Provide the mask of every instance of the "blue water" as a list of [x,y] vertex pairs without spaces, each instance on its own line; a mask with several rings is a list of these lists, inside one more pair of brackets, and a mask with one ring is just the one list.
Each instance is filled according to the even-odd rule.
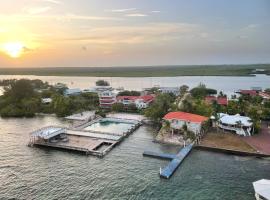
[[5,120],[0,118],[0,199],[66,199],[125,199],[171,199],[204,200],[209,199],[234,200],[254,200],[252,182],[263,178],[270,179],[270,160],[243,157],[193,150],[169,180],[159,178],[159,168],[167,165],[169,161],[141,156],[144,150],[148,150],[166,153],[177,153],[180,148],[161,145],[152,142],[153,136],[153,130],[148,127],[142,126],[127,138],[102,159],[95,157],[57,150],[34,148],[27,147],[28,137],[28,132],[42,126],[67,123],[53,117],[39,117],[32,119],[13,119]]
[[116,122],[110,121],[99,121],[101,122],[97,122],[85,128],[84,129],[84,130],[93,131],[97,131],[111,133],[117,133],[121,134],[127,131],[131,128],[133,124],[129,123]]

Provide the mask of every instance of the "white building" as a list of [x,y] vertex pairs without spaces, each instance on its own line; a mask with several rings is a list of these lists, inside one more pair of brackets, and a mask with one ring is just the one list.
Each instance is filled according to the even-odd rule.
[[52,101],[52,99],[50,98],[42,98],[41,101],[43,104],[50,104]]
[[230,115],[223,113],[219,113],[218,116],[218,122],[217,126],[222,129],[235,132],[236,134],[244,136],[252,136],[250,135],[254,132],[252,120],[248,117],[244,116],[240,116],[239,114],[234,115]]
[[146,108],[154,101],[155,97],[154,95],[146,95],[142,96],[118,96],[117,98],[117,102],[122,103],[125,105],[123,106],[127,106],[131,104],[135,104],[136,106],[136,108],[140,109],[144,109]]
[[88,89],[84,89],[82,92],[84,93],[91,92],[99,94],[102,92],[107,91],[113,91],[113,88],[110,86],[94,86],[96,87],[92,87]]
[[178,87],[160,87],[159,90],[161,93],[167,93],[167,94],[171,93],[175,95],[176,96],[178,96],[180,93],[180,88]]
[[85,112],[78,113],[65,117],[65,119],[76,121],[90,121],[94,119],[95,119],[96,115],[95,116],[95,111],[83,111]]
[[174,128],[176,130],[182,130],[184,125],[186,124],[188,130],[193,132],[196,134],[200,133],[201,131],[202,126],[203,122],[207,121],[209,119],[206,117],[194,114],[183,112],[170,112],[163,117],[163,119],[170,122],[170,127],[172,130],[173,132]]
[[105,108],[110,109],[115,102],[116,104],[116,94],[114,92],[110,91],[102,91],[104,92],[100,92],[99,95],[99,100],[100,106],[101,108]]
[[81,90],[79,88],[76,88],[72,89],[67,89],[64,91],[64,95],[67,96],[71,96],[80,95],[81,94]]

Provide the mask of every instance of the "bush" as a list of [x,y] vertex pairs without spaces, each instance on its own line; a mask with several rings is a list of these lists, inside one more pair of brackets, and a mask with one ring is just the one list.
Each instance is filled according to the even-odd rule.
[[122,103],[114,103],[112,106],[112,111],[116,112],[120,112],[124,111],[124,104]]
[[96,86],[110,86],[109,82],[104,80],[100,80],[96,81]]
[[119,92],[117,96],[139,96],[142,94],[140,92],[136,91],[126,91],[128,90],[120,92]]

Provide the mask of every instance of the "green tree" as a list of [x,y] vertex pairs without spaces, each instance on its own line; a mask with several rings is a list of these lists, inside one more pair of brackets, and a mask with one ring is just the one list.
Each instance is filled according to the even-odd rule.
[[150,118],[151,119],[156,122],[160,122],[165,114],[167,114],[168,111],[171,107],[175,99],[176,98],[174,98],[168,94],[159,94],[156,98],[154,102],[145,110],[145,116]]
[[139,96],[142,94],[138,91],[126,91],[128,90],[120,92],[119,92],[117,96]]
[[21,80],[16,80],[14,83],[13,81],[9,87],[4,87],[4,96],[9,97],[13,100],[11,101],[17,102],[21,100],[22,99],[27,98],[31,98],[35,96],[34,88],[33,87],[30,80],[26,79],[19,79]]
[[112,106],[112,111],[116,112],[120,112],[124,111],[124,104],[122,103],[114,103]]
[[182,85],[181,87],[180,85],[180,91],[179,89],[180,95],[182,98],[186,92],[187,93],[189,88],[190,87],[186,85]]
[[52,105],[55,112],[57,116],[62,117],[72,114],[72,110],[70,109],[71,105],[71,101],[70,101],[69,97],[65,97],[60,95],[55,95],[53,98]]
[[99,80],[97,81],[96,82],[96,86],[109,86],[110,85],[108,81],[103,80]]

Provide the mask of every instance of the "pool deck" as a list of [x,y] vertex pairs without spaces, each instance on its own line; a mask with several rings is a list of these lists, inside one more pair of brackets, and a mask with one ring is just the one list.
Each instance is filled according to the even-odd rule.
[[[103,157],[107,152],[111,150],[114,145],[116,145],[117,141],[108,140],[100,139],[96,139],[88,137],[76,135],[71,135],[67,135],[68,140],[67,142],[61,141],[53,143],[52,142],[36,141],[34,145],[51,147],[76,151],[82,152],[86,154],[87,155],[95,155],[101,157]],[[97,149],[103,145],[104,144],[106,144],[107,148],[102,151],[100,151]]]
[[[121,133],[109,133],[105,132],[97,131],[84,130],[85,126],[89,126],[89,124],[95,123],[100,119],[94,120],[83,124],[80,128],[76,127],[66,128],[62,128],[64,131],[56,135],[54,140],[53,138],[47,139],[41,138],[38,133],[42,133],[47,130],[43,128],[30,133],[30,139],[29,146],[43,146],[62,149],[71,150],[85,153],[87,155],[93,155],[97,156],[102,157],[108,153],[113,147],[123,141],[125,137],[134,132],[141,124],[139,121],[135,121],[129,130],[125,132]],[[67,137],[64,139],[59,138],[62,133]],[[46,127],[53,131],[55,127]],[[117,118],[116,121],[120,121]],[[112,120],[112,118],[109,119]]]
[[160,170],[160,177],[164,178],[169,179],[180,165],[181,165],[182,161],[186,158],[191,151],[193,147],[193,144],[189,144],[181,149],[178,154],[174,155],[175,154],[171,154],[157,153],[149,151],[145,151],[143,154],[144,156],[148,156],[156,158],[167,159],[171,160],[171,161],[165,168]]

